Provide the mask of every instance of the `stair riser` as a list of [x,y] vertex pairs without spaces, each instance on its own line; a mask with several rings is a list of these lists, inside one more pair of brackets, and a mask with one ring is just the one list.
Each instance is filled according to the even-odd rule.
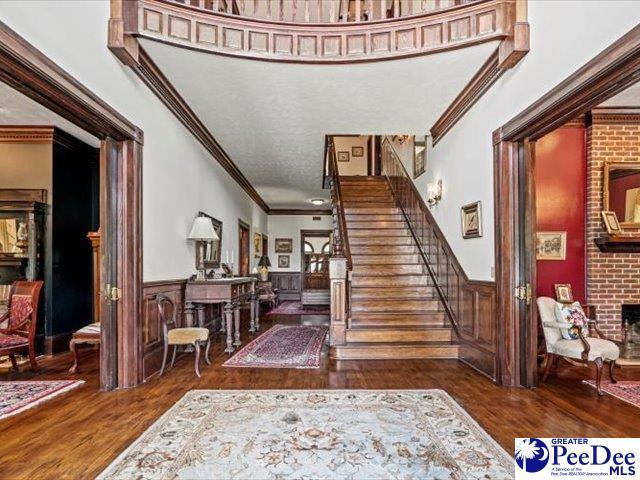
[[356,299],[352,301],[351,309],[352,314],[384,312],[392,313],[413,312],[437,312],[439,308],[439,302],[434,300],[405,300],[401,301],[397,300],[378,300]]
[[380,342],[410,342],[447,341],[452,341],[452,333],[450,329],[440,328],[435,328],[431,329],[425,328],[414,328],[399,330],[393,330],[381,328],[361,328],[359,329],[348,329],[346,333],[347,342],[369,342],[373,343]]
[[436,299],[436,293],[434,288],[430,287],[413,287],[398,288],[394,287],[381,287],[377,288],[373,287],[360,287],[358,288],[352,287],[351,292],[351,299],[378,299],[382,298],[407,299],[417,298],[426,299]]
[[416,276],[399,276],[395,277],[391,276],[381,277],[368,277],[364,276],[360,277],[353,277],[351,283],[352,287],[381,287],[390,286],[394,287],[409,286],[430,286],[430,281],[428,276],[424,275],[418,275]]
[[350,245],[350,249],[352,256],[359,255],[398,255],[417,254],[417,248],[411,245],[398,245],[394,246],[378,245]]
[[348,221],[347,225],[349,229],[402,229],[406,230],[406,223],[403,221],[388,222],[378,221]]
[[420,262],[418,255],[412,254],[395,254],[389,250],[388,254],[376,255],[354,255],[352,251],[352,259],[353,265],[379,265],[402,264],[419,264]]
[[384,215],[391,214],[398,215],[401,213],[398,207],[387,207],[379,206],[379,207],[368,205],[353,205],[349,206],[345,205],[345,214],[349,215],[352,214],[367,214]]
[[349,240],[350,246],[354,245],[373,246],[384,246],[392,248],[399,245],[410,246],[414,246],[413,238],[408,236],[402,237],[360,237],[356,236],[352,237],[350,235]]
[[366,346],[358,347],[354,344],[352,345],[332,347],[330,350],[330,358],[338,360],[354,360],[399,359],[417,359],[440,358],[448,358],[453,359],[458,358],[458,345],[442,346],[418,345],[411,347],[388,345],[382,345],[375,347]]
[[379,320],[374,318],[358,319],[352,319],[350,326],[356,328],[405,328],[409,327],[418,328],[442,328],[448,326],[444,319],[438,317],[434,314],[432,318],[427,321],[417,321],[411,318],[398,318],[387,320]]
[[374,215],[370,214],[360,215],[355,215],[346,215],[346,221],[349,222],[396,222],[403,221],[403,217],[399,214],[395,215],[391,214],[387,215]]
[[361,275],[384,276],[403,274],[417,274],[415,275],[423,274],[423,269],[422,265],[386,265],[382,266],[374,265],[360,266],[354,265],[352,271],[354,275]]
[[348,227],[348,232],[349,238],[362,237],[408,237],[410,232],[406,229],[352,229]]

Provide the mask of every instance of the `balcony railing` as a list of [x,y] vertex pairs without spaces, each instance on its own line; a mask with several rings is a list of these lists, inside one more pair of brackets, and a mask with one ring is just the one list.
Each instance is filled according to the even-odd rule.
[[122,1],[127,10],[124,29],[126,35],[147,38],[192,49],[233,56],[281,62],[326,63],[345,63],[382,60],[435,53],[495,40],[504,40],[512,37],[516,20],[514,2],[523,0],[363,0],[357,1],[333,0],[138,0],[134,3],[125,0],[111,0]]
[[321,24],[328,23],[369,22],[424,14],[475,2],[479,0],[292,0],[172,0],[181,3],[218,13],[224,13],[249,18],[302,24],[315,23]]

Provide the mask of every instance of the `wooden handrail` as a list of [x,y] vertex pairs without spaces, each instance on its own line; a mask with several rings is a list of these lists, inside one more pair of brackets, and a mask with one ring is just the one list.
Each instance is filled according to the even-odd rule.
[[457,292],[456,288],[448,282],[450,264],[457,270],[464,273],[448,245],[445,238],[388,138],[382,142],[382,172],[389,184],[395,199],[402,212],[417,246],[421,257],[445,310],[446,315],[457,335],[460,336],[460,330],[457,311],[458,299],[451,298],[450,292]]
[[334,256],[346,258],[348,272],[352,270],[352,265],[345,214],[343,205],[341,185],[339,172],[334,143],[332,136],[326,139],[328,143],[327,147],[328,165],[327,165],[329,181],[331,186],[331,194],[333,215],[334,227]]

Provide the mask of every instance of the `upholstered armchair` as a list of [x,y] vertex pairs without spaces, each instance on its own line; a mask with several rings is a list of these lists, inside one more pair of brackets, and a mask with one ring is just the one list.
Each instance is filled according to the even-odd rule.
[[[591,362],[596,365],[596,385],[598,394],[602,396],[601,383],[603,366],[604,362],[609,362],[609,374],[612,382],[617,383],[614,374],[615,365],[620,353],[618,345],[612,341],[605,338],[598,328],[596,321],[583,316],[584,327],[578,326],[565,320],[561,315],[562,310],[554,299],[547,297],[538,297],[537,303],[546,345],[545,365],[543,375],[543,383],[547,379],[552,367],[562,357],[587,364]],[[597,337],[588,336],[589,327],[593,327]],[[579,320],[581,309],[575,304],[573,312],[577,309],[577,315]],[[573,306],[565,306],[569,308]]]
[[7,321],[7,328],[0,328],[0,356],[9,355],[14,370],[18,370],[15,355],[27,352],[33,371],[38,369],[35,353],[35,340],[40,294],[43,285],[43,281],[15,281],[12,286],[10,291],[7,311],[0,318],[0,325]]

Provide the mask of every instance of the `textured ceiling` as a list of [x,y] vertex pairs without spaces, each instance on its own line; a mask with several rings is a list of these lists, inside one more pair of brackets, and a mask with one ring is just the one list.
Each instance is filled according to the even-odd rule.
[[310,65],[268,62],[235,58],[194,51],[142,39],[143,46],[271,208],[306,208],[310,198],[327,197],[327,192],[321,189],[324,140],[325,134],[388,134],[399,133],[425,135],[431,126],[497,46],[497,41],[443,53],[398,60],[346,65]]
[[0,82],[0,125],[38,125],[42,126],[49,125],[55,126],[90,145],[96,147],[100,146],[97,138],[43,106],[4,83]]

